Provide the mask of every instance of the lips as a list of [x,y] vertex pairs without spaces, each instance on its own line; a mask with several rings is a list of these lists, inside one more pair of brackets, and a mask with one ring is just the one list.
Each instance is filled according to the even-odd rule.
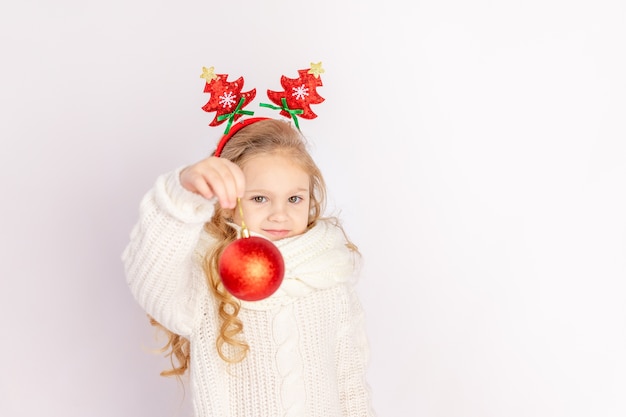
[[278,239],[283,238],[288,236],[290,232],[290,230],[283,230],[267,229],[263,229],[264,233],[266,234],[270,237],[274,239]]

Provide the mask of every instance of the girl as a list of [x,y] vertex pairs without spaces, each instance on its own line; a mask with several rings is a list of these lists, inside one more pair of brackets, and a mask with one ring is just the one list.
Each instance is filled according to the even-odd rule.
[[[165,329],[170,337],[167,346],[175,367],[163,375],[183,375],[189,368],[194,411],[197,417],[276,417],[280,416],[317,417],[374,417],[366,375],[368,348],[362,311],[354,286],[359,256],[355,246],[350,243],[335,219],[322,217],[325,201],[325,184],[321,173],[309,154],[303,136],[289,122],[256,117],[235,124],[218,146],[219,152],[195,164],[161,176],[140,203],[140,217],[123,256],[128,283],[135,298],[150,316],[152,323]],[[218,262],[223,249],[238,237],[242,223],[241,212],[251,234],[269,239],[279,248],[285,262],[285,277],[280,287],[273,295],[259,301],[242,301],[230,295],[223,286],[218,271]],[[236,205],[240,197],[241,211]]]

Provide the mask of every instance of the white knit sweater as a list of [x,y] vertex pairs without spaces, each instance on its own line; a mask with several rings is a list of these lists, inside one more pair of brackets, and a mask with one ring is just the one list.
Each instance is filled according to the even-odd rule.
[[179,169],[159,178],[140,203],[140,217],[122,257],[131,291],[145,311],[170,330],[189,339],[191,343],[190,379],[195,415],[201,417],[373,417],[366,371],[369,353],[362,310],[355,291],[355,258],[346,246],[344,234],[330,222],[321,222],[305,234],[275,242],[285,259],[285,278],[280,288],[270,297],[260,301],[243,302],[239,315],[244,325],[243,335],[250,347],[247,357],[240,363],[227,365],[217,354],[215,342],[218,331],[215,302],[207,286],[200,262],[212,238],[202,229],[213,213],[213,202],[185,190],[179,183]]

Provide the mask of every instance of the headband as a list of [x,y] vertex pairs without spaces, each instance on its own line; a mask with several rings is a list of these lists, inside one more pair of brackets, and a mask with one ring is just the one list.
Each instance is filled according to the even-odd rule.
[[[214,118],[208,126],[218,126],[226,121],[226,128],[223,135],[218,144],[214,155],[219,157],[224,146],[233,135],[243,128],[258,121],[269,119],[268,117],[255,117],[239,120],[243,115],[252,116],[255,112],[243,109],[252,102],[256,95],[256,88],[242,93],[244,81],[243,76],[231,82],[227,81],[229,74],[215,74],[214,67],[207,68],[203,67],[200,77],[206,80],[204,92],[210,94],[210,100],[201,108],[207,112],[216,112]],[[325,100],[317,92],[317,87],[323,86],[320,74],[325,72],[320,61],[319,63],[311,63],[310,68],[298,70],[298,78],[289,78],[282,74],[280,81],[283,91],[277,91],[267,90],[267,96],[274,104],[262,103],[258,106],[280,111],[280,115],[291,119],[298,130],[299,128],[298,118],[313,119],[318,116],[309,108],[313,104],[320,104]]]

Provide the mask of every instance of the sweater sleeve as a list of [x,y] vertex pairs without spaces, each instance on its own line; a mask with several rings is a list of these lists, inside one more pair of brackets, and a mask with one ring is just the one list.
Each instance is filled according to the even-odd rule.
[[342,406],[342,412],[344,417],[376,417],[375,412],[372,407],[370,389],[366,376],[369,359],[369,346],[366,333],[364,313],[354,287],[350,286],[348,297],[347,312],[346,319],[343,324],[338,346],[338,367],[339,393]]
[[183,336],[188,336],[191,331],[199,286],[203,285],[203,276],[197,260],[196,248],[205,223],[210,220],[214,210],[214,202],[188,191],[182,187],[179,180],[180,168],[158,178],[154,186],[142,199],[139,209],[139,220],[130,233],[130,240],[122,255],[127,281],[131,291],[137,301],[146,312],[171,331]]

